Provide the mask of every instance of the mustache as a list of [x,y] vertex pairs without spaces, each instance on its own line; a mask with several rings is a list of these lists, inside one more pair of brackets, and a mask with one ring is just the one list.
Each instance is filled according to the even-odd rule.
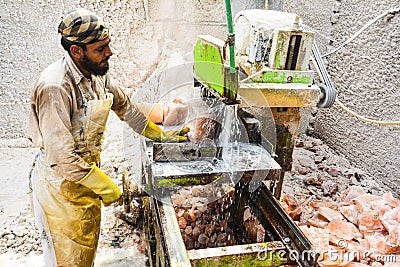
[[110,58],[109,56],[107,57],[103,60],[102,59],[102,63],[105,62],[103,63],[107,63]]

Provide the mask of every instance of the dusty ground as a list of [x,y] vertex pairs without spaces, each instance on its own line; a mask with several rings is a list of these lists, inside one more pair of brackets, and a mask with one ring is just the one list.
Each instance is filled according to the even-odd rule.
[[[0,266],[44,266],[43,257],[40,246],[40,241],[33,218],[30,214],[30,208],[27,175],[30,163],[35,153],[35,149],[28,147],[29,143],[22,139],[0,143],[0,155],[2,159],[0,166],[3,177],[3,187],[1,191],[0,206],[1,215],[0,226]],[[285,176],[284,193],[299,197],[312,195],[320,199],[327,199],[336,200],[340,198],[340,194],[350,185],[354,184],[363,186],[366,191],[375,194],[381,194],[389,190],[354,166],[342,156],[337,154],[320,140],[307,136],[302,136],[297,139],[294,155],[293,170]],[[138,245],[140,241],[140,231],[115,217],[113,211],[114,207],[103,208],[102,232],[95,266],[145,266],[146,256],[138,251]],[[127,166],[125,156],[120,147],[122,143],[121,132],[122,122],[111,121],[111,126],[106,138],[105,147],[102,156],[105,168],[112,178],[120,183],[121,173]],[[311,179],[318,179],[322,182],[322,186],[307,185]],[[119,246],[112,246],[118,241]]]
[[384,185],[374,177],[370,177],[363,170],[358,168],[342,155],[338,154],[319,139],[303,135],[297,138],[295,151],[294,149],[292,172],[286,172],[284,183],[284,192],[290,195],[298,197],[306,195],[314,195],[319,199],[329,198],[335,201],[339,200],[342,192],[351,185],[357,185],[363,187],[366,192],[376,195],[381,195],[385,192],[391,191],[393,195],[398,197],[398,192],[394,192],[388,187]]
[[[30,206],[28,174],[32,161],[37,150],[31,147],[29,141],[22,139],[6,140],[0,141],[0,156],[2,160],[0,164],[3,186],[0,192],[0,266],[44,266],[44,260],[41,248],[41,243],[34,219],[31,215]],[[146,256],[138,251],[138,245],[140,241],[140,232],[130,225],[114,216],[114,207],[103,208],[101,234],[95,266],[136,266],[141,267],[146,265]],[[111,116],[108,128],[107,135],[102,156],[104,170],[120,185],[121,181],[121,174],[127,165],[122,147],[123,143],[122,132],[123,123],[116,120],[116,116]]]
[[[0,87],[2,99],[18,99],[1,103],[4,108],[0,115],[2,124],[0,130],[3,137],[16,137],[14,128],[18,129],[18,136],[23,136],[25,125],[24,120],[19,113],[27,113],[29,95],[36,75],[62,53],[58,44],[58,37],[54,33],[54,27],[63,13],[74,5],[87,5],[105,15],[110,24],[118,25],[123,20],[132,27],[134,41],[122,37],[126,35],[124,28],[113,27],[113,37],[115,41],[115,62],[119,62],[116,68],[117,77],[121,77],[124,86],[135,86],[141,84],[162,60],[160,53],[153,52],[166,50],[165,55],[170,56],[182,39],[192,46],[192,42],[185,31],[176,30],[173,23],[163,27],[148,24],[156,30],[143,30],[145,20],[141,19],[141,7],[129,6],[137,2],[121,1],[108,1],[118,3],[109,10],[105,9],[106,1],[62,1],[62,5],[56,1],[2,1],[0,7],[0,31],[4,37],[0,43],[1,67],[2,71]],[[43,257],[41,253],[39,237],[35,227],[34,220],[30,215],[27,174],[35,152],[25,138],[4,140],[0,138],[0,171],[2,186],[0,193],[0,266],[43,266]],[[360,184],[370,193],[379,194],[388,190],[372,177],[366,176],[363,171],[358,169],[342,156],[337,154],[319,140],[303,136],[299,141],[296,149],[293,171],[286,176],[284,191],[295,196],[314,195],[318,198],[338,198],[340,194],[349,184]],[[106,208],[103,214],[102,234],[99,251],[96,261],[96,266],[145,266],[146,257],[138,251],[137,246],[141,234],[122,221],[116,219],[113,214],[113,208]],[[106,172],[113,178],[120,181],[120,173],[130,165],[124,156],[122,140],[127,137],[122,134],[121,124],[114,122],[104,144],[103,165]],[[220,17],[220,5],[214,1],[207,1],[211,8],[206,13],[216,13]],[[306,182],[313,178],[323,180],[322,187],[306,186]],[[188,17],[192,17],[192,1],[184,1],[188,3],[182,14]],[[163,14],[170,8],[160,9],[162,19],[169,19],[177,14]],[[40,33],[31,27],[32,20],[40,24]],[[121,247],[114,248],[110,245],[117,240],[117,236]],[[338,193],[330,194],[331,190],[335,188],[336,183],[338,187]],[[154,9],[150,9],[155,19],[159,17]],[[177,32],[184,36],[176,37]],[[13,112],[16,106],[19,112]],[[376,138],[372,133],[370,138]]]

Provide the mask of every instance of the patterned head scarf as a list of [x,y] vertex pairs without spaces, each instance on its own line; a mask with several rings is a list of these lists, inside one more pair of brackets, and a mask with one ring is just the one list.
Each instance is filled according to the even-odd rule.
[[103,21],[97,17],[94,13],[88,10],[84,9],[78,9],[68,12],[60,24],[58,28],[58,32],[61,33],[62,37],[66,39],[71,42],[81,44],[87,44],[106,39],[108,36],[109,32]]

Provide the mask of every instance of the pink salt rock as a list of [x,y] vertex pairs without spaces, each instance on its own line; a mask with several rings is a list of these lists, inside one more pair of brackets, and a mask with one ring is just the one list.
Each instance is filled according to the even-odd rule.
[[164,117],[163,125],[168,126],[172,126],[179,125],[184,123],[188,115],[189,107],[186,105],[182,103],[173,103],[171,104],[165,108],[163,113]]
[[369,232],[381,231],[385,229],[380,219],[380,217],[378,212],[363,212],[359,217],[358,226],[359,224],[359,229],[362,233]]
[[353,199],[362,195],[366,194],[362,187],[358,186],[350,186],[344,193],[342,197],[342,201],[345,203],[348,203]]
[[392,194],[391,192],[386,192],[388,193],[383,194],[383,196],[382,196],[386,204],[389,205],[394,208],[400,208],[400,201],[399,199],[395,199]]
[[352,240],[356,235],[359,232],[357,228],[354,224],[340,220],[333,219],[328,225],[328,229],[330,234],[333,234],[340,238],[342,238],[345,240]]
[[389,234],[385,242],[386,248],[385,246],[384,254],[396,254],[400,253],[400,225],[397,225]]
[[385,212],[380,218],[380,220],[387,231],[390,232],[400,224],[400,208],[395,208]]
[[306,224],[307,225],[319,228],[326,228],[328,226],[329,222],[323,217],[319,214],[316,214],[307,221]]
[[352,201],[356,206],[359,212],[362,213],[371,211],[371,203],[382,200],[382,197],[373,195],[371,194],[364,194],[352,199]]
[[329,246],[329,233],[327,229],[316,228],[316,227],[299,226],[300,230],[303,232],[313,245],[315,248],[317,252],[321,253],[328,250]]
[[328,207],[319,207],[318,211],[320,215],[327,219],[328,221],[337,220],[344,220],[344,218],[341,213],[335,210]]
[[383,231],[378,231],[374,232],[364,233],[364,237],[368,244],[368,251],[375,254],[384,254],[385,248],[386,248],[385,243],[385,242],[387,238],[387,234]]
[[347,220],[356,225],[358,224],[358,221],[359,213],[355,205],[350,205],[348,206],[343,206],[339,208],[339,210],[341,213]]
[[343,266],[346,267],[369,267],[371,266],[363,263],[357,262],[351,262]]
[[185,229],[187,225],[187,222],[184,217],[179,217],[178,220],[178,224],[180,229]]

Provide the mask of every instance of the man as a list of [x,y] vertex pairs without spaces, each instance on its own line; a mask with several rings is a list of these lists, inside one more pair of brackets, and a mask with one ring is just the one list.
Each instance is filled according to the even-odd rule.
[[187,133],[188,129],[170,133],[164,132],[146,117],[107,73],[109,67],[108,60],[113,55],[109,45],[111,40],[106,26],[93,12],[79,8],[66,14],[59,26],[58,31],[61,35],[61,43],[66,52],[63,58],[52,64],[42,72],[35,86],[31,101],[31,110],[28,134],[34,145],[41,148],[32,172],[35,214],[39,230],[42,236],[46,266],[93,266],[99,236],[101,203],[108,205],[120,199],[122,194],[120,190],[100,168],[101,143],[110,108],[135,131],[156,141],[184,141],[188,138],[180,135]]

